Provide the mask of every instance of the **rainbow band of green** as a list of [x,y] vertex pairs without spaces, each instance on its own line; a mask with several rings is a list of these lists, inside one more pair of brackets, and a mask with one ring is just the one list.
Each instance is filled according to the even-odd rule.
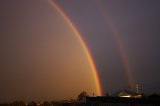
[[97,93],[100,97],[102,95],[102,91],[100,81],[99,75],[98,75],[96,67],[91,54],[85,43],[85,42],[82,37],[82,36],[73,23],[63,11],[54,1],[50,0],[49,1],[51,4],[58,12],[63,18],[71,29],[72,29],[75,34],[75,35],[79,41],[82,46],[83,49],[85,53],[89,63],[92,71],[92,75],[93,75],[95,82],[94,80],[96,87]]

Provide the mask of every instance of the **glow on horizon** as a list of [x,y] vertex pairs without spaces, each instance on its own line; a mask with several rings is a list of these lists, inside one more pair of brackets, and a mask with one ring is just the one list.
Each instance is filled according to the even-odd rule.
[[96,67],[91,54],[85,43],[85,42],[82,37],[82,36],[73,23],[63,11],[54,1],[50,0],[48,0],[51,4],[58,12],[64,19],[68,25],[73,31],[75,34],[75,35],[79,41],[84,51],[90,65],[93,76],[95,81],[94,81],[95,83],[96,89],[99,97],[100,96],[102,95],[102,90],[100,82],[100,80]]

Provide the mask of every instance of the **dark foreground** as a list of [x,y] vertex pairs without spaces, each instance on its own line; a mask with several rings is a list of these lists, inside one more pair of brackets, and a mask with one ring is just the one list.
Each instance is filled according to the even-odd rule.
[[33,101],[26,104],[26,103],[21,101],[17,101],[12,103],[1,103],[0,106],[160,106],[160,100],[159,96],[158,98],[129,98],[113,97],[106,97],[100,96],[102,97],[87,97],[82,101],[65,102],[47,102],[39,103],[33,102]]
[[129,98],[113,97],[87,97],[86,99],[86,103],[82,104],[79,104],[79,106],[160,106],[160,98]]

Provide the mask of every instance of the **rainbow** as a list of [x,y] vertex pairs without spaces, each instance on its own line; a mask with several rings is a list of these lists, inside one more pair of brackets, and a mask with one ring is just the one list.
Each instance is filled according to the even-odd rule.
[[112,34],[112,36],[116,44],[117,48],[119,51],[121,60],[123,64],[125,73],[127,78],[128,87],[131,89],[132,88],[134,84],[132,75],[131,71],[127,57],[125,49],[123,45],[123,44],[118,36],[119,34],[118,35],[118,30],[117,30],[109,16],[109,14],[105,14],[108,12],[103,10],[105,10],[103,7],[103,6],[99,0],[97,0],[96,3],[98,8],[104,19],[105,25],[108,26]]
[[91,54],[88,48],[85,43],[84,38],[83,40],[82,36],[75,26],[71,20],[63,11],[58,4],[57,4],[52,0],[48,0],[50,3],[58,12],[63,18],[71,29],[72,29],[75,34],[75,35],[79,41],[82,46],[83,49],[85,53],[91,68],[93,76],[95,81],[94,81],[95,83],[97,92],[100,97],[102,95],[102,91],[100,81],[99,75],[98,75],[96,67]]

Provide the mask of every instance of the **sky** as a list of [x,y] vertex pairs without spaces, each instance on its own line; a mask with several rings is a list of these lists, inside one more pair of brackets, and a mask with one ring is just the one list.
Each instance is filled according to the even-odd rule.
[[[87,91],[91,96],[93,92],[96,92],[95,83],[91,73],[91,69],[81,44],[73,31],[67,24],[64,19],[52,5],[46,0],[1,0],[0,3],[0,56],[0,101],[27,100],[58,100],[76,98],[81,91]],[[160,6],[160,1],[156,0],[79,0],[55,0],[54,2],[58,5],[69,18],[77,29],[81,34],[87,46],[91,53],[97,68],[102,88],[103,94],[107,92],[112,93],[122,89],[128,89],[130,84],[134,90],[136,84],[139,84],[141,88],[141,92],[148,93],[160,93],[160,81],[159,77],[160,73],[160,51],[159,47],[160,31],[159,32],[160,24]]]

